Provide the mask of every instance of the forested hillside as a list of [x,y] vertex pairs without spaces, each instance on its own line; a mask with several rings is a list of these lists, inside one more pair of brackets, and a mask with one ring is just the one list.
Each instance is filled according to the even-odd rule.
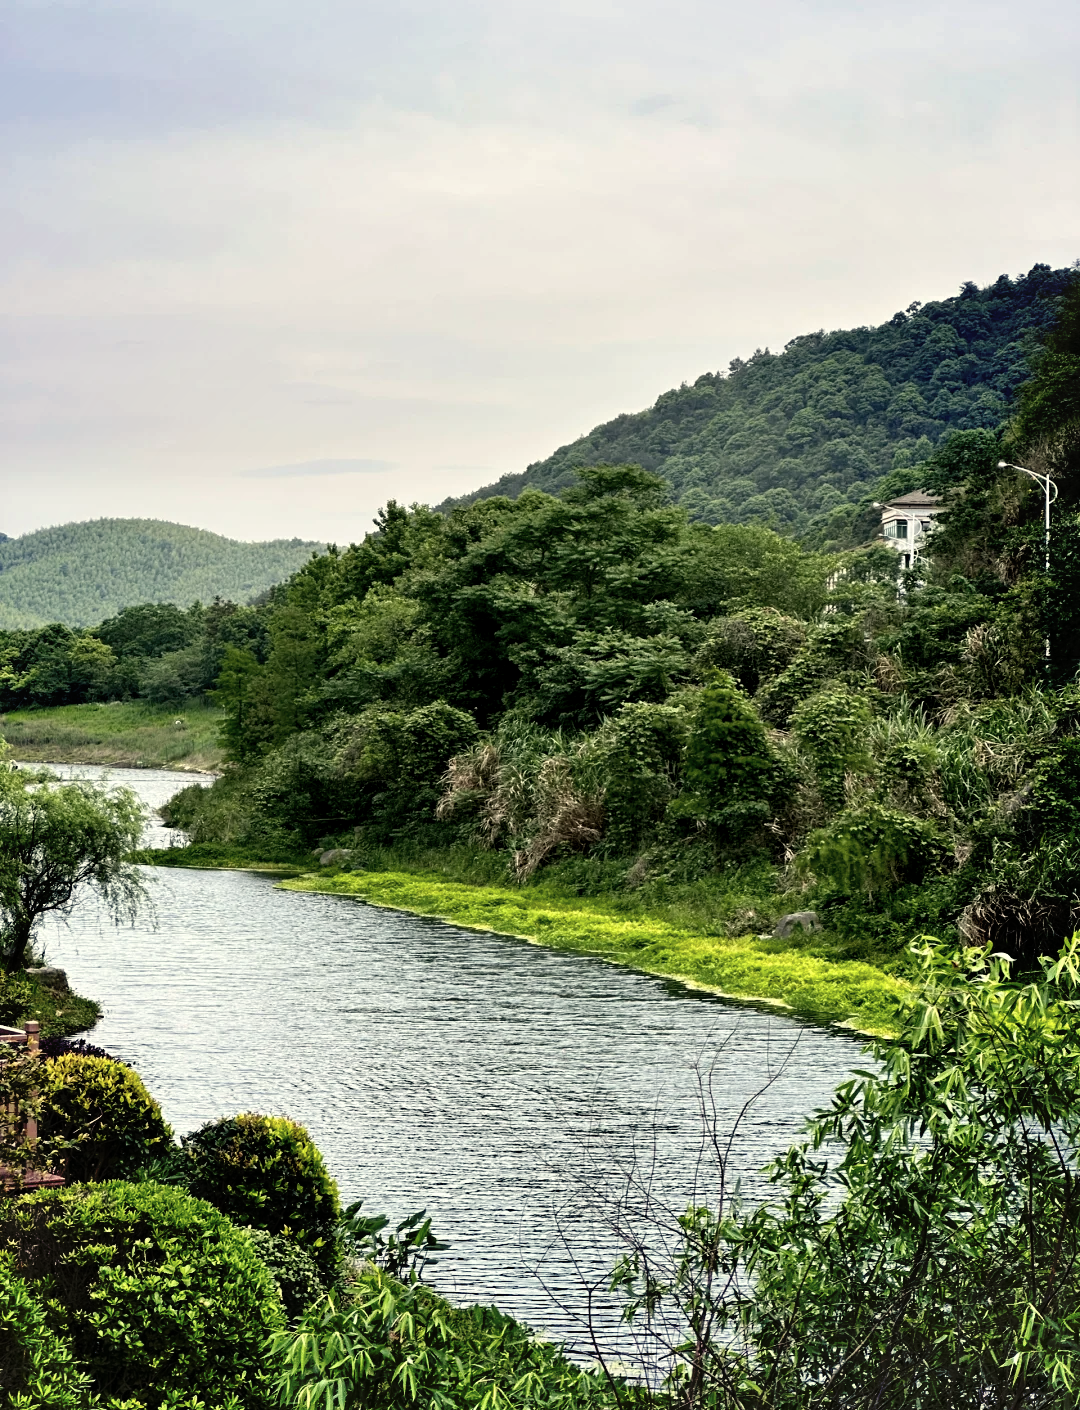
[[[917,468],[919,482],[946,500],[927,563],[897,582],[897,556],[882,544],[837,554],[810,551],[762,526],[692,523],[659,477],[633,465],[583,468],[557,496],[529,487],[515,498],[493,496],[444,514],[390,504],[365,542],[310,559],[255,620],[227,623],[236,645],[220,640],[217,691],[234,766],[211,790],[191,790],[173,803],[172,820],[203,842],[297,851],[339,840],[367,868],[389,847],[438,848],[521,884],[540,874],[576,894],[599,890],[625,904],[683,896],[705,935],[741,935],[796,898],[827,918],[829,953],[902,965],[908,941],[924,931],[992,944],[1031,961],[1080,922],[1080,299],[1075,281],[1006,422],[951,431]],[[1005,460],[1044,469],[1058,480],[1049,575],[1043,570],[1042,493]],[[971,293],[955,303],[977,322],[997,297]],[[990,418],[988,399],[964,413]],[[884,376],[860,359],[858,377]],[[914,317],[893,325],[904,340]]]
[[185,607],[198,600],[208,602],[219,596],[244,603],[294,573],[319,545],[295,539],[256,543],[238,542],[206,531],[163,521],[135,519],[104,519],[43,529],[17,538],[0,538],[0,628],[32,627],[58,621],[72,627],[92,626],[128,606],[150,601],[175,603]]
[[807,533],[820,543],[844,548],[864,540],[873,521],[857,509],[876,496],[878,479],[897,469],[899,490],[919,487],[902,471],[924,460],[952,431],[996,427],[1011,408],[1039,335],[1051,324],[1071,272],[1039,264],[1014,281],[1005,275],[983,290],[968,282],[954,298],[910,306],[880,326],[796,336],[779,354],[765,350],[662,395],[649,410],[617,417],[546,459],[456,502],[462,504],[493,495],[515,496],[528,486],[554,494],[574,483],[577,467],[633,462],[662,476],[692,518],[709,523],[767,523],[783,531]]

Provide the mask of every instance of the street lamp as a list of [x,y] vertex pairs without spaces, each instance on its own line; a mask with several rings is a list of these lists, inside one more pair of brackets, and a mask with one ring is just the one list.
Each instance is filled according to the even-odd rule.
[[[1000,460],[997,468],[1012,468],[1025,474],[1043,486],[1045,500],[1044,523],[1045,561],[1045,571],[1049,576],[1050,566],[1050,505],[1058,498],[1059,488],[1049,475],[1041,475],[1027,468]],[[1045,655],[1048,662],[1050,657],[1050,638],[1046,637]]]

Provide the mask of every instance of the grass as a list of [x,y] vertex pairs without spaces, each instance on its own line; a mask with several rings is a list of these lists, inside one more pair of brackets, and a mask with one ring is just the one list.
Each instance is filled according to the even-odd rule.
[[310,870],[311,858],[300,859],[287,850],[276,854],[273,849],[199,843],[179,847],[143,849],[131,856],[133,860],[143,865],[198,869],[220,869],[260,871],[292,876],[302,874]]
[[538,894],[539,889],[514,889],[449,880],[440,875],[382,871],[338,872],[299,876],[279,883],[283,889],[344,895],[381,906],[437,917],[467,927],[517,936],[548,947],[593,956],[737,998],[783,1006],[812,1021],[842,1023],[863,1032],[889,1036],[898,1030],[898,1008],[910,990],[903,980],[861,960],[828,958],[810,937],[784,941],[752,935],[706,935],[658,918],[619,915],[593,898],[572,898]]
[[195,771],[216,771],[224,760],[218,740],[221,711],[208,705],[194,704],[168,709],[139,702],[112,702],[105,704],[70,705],[38,710],[19,710],[0,717],[0,734],[9,744],[13,758],[24,761],[166,768]]

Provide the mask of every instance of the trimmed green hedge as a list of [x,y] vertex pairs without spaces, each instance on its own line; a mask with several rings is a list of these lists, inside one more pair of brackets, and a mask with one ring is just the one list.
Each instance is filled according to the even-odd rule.
[[39,1129],[45,1140],[64,1139],[78,1143],[69,1151],[65,1171],[70,1182],[131,1178],[142,1167],[165,1154],[172,1145],[172,1131],[161,1115],[161,1110],[134,1071],[116,1060],[69,1053],[47,1060]]
[[38,1410],[85,1410],[89,1391],[89,1378],[80,1370],[69,1342],[48,1328],[45,1310],[34,1299],[26,1283],[14,1273],[14,1258],[10,1254],[0,1256],[0,1406]]
[[337,1186],[326,1170],[321,1155],[303,1127],[286,1118],[246,1113],[209,1123],[183,1139],[184,1183],[192,1193],[209,1201],[237,1224],[293,1238],[314,1260],[323,1279],[332,1280],[337,1272],[338,1254],[334,1231],[341,1210]]
[[234,1227],[216,1208],[180,1190],[152,1183],[111,1182],[45,1191],[0,1204],[0,1249],[45,1315],[48,1330],[70,1346],[91,1379],[95,1392],[128,1406],[156,1410],[205,1398],[207,1407],[264,1410],[266,1399],[264,1349],[268,1335],[284,1325],[284,1313],[274,1282],[247,1233]]

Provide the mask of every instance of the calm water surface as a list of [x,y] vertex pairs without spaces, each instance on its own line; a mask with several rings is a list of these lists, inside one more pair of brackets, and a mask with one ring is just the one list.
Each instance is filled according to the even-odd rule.
[[[48,958],[65,966],[75,988],[105,1004],[93,1040],[135,1065],[179,1134],[221,1115],[252,1109],[291,1115],[309,1129],[348,1200],[399,1217],[425,1207],[450,1247],[429,1279],[455,1300],[491,1302],[551,1334],[582,1346],[583,1278],[601,1279],[618,1251],[583,1191],[647,1177],[656,1195],[678,1208],[711,1185],[700,1161],[700,1076],[708,1072],[721,1126],[727,1129],[750,1096],[771,1081],[742,1123],[731,1162],[752,1192],[761,1188],[759,1168],[798,1136],[803,1120],[857,1061],[859,1044],[840,1034],[687,992],[676,985],[594,961],[334,897],[282,892],[256,873],[148,869],[157,922],[118,930],[87,900],[68,924],[47,931]],[[57,769],[128,784],[153,808],[192,779],[170,771]],[[614,1338],[614,1309],[605,1302],[599,1315]],[[158,822],[148,840],[162,846],[168,837]]]

